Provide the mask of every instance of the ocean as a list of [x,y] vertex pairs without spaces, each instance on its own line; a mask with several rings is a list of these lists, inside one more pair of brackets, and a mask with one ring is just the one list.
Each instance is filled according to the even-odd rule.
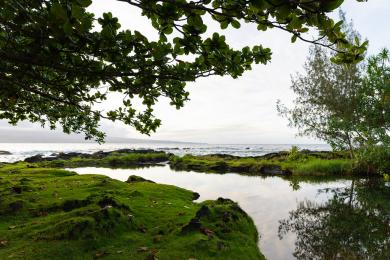
[[[109,151],[126,148],[135,149],[152,149],[172,153],[181,156],[187,154],[199,155],[212,154],[228,154],[238,156],[258,156],[273,152],[285,151],[291,149],[293,144],[204,144],[180,143],[173,143],[175,142],[164,143],[158,142],[160,143],[139,143],[135,144],[127,143],[106,143],[100,145],[96,143],[0,143],[0,151],[9,151],[11,155],[0,155],[0,162],[13,162],[23,160],[28,157],[39,154],[46,156],[48,156],[54,153],[65,152],[72,152],[93,153],[99,151]],[[296,144],[300,149],[319,150],[323,151],[331,149],[329,145],[323,144]]]

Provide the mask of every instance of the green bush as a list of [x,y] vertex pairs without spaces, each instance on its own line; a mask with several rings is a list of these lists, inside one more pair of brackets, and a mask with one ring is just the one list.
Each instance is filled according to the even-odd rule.
[[361,149],[358,153],[357,160],[358,158],[357,169],[362,172],[369,173],[390,174],[390,147],[383,145],[379,146],[372,146]]
[[298,146],[293,145],[290,150],[288,154],[288,160],[294,161],[299,159],[300,155],[299,148]]

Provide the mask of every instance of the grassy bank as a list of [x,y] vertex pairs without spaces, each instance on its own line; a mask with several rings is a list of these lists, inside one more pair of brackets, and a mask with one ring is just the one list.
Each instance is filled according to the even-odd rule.
[[192,192],[172,186],[156,184],[133,177],[129,179],[129,184],[98,175],[80,175],[60,169],[42,168],[28,168],[27,163],[20,163],[0,166],[0,259],[10,258],[25,259],[91,259],[95,258],[118,259],[263,259],[257,247],[257,232],[252,220],[232,201],[223,199],[208,201],[199,204],[192,201],[197,196]]
[[212,155],[200,156],[186,155],[182,157],[171,157],[170,164],[172,169],[179,170],[190,170],[202,172],[213,172],[217,173],[234,172],[249,175],[339,175],[347,175],[354,172],[353,163],[344,153],[320,152],[298,152],[294,154],[287,152],[282,152],[256,157],[239,157],[227,155]]
[[104,153],[84,154],[64,154],[51,158],[38,158],[31,160],[26,160],[36,164],[41,167],[65,167],[69,168],[76,167],[85,167],[89,166],[98,167],[125,168],[149,166],[153,166],[168,161],[171,155],[164,152],[148,151],[141,152],[136,150],[127,150],[123,151],[116,151]]

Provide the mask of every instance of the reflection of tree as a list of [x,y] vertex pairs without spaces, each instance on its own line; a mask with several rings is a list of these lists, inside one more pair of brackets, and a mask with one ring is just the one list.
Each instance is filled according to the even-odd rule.
[[332,194],[332,198],[325,203],[320,204],[310,201],[304,201],[299,204],[297,209],[291,212],[289,218],[280,221],[279,232],[279,237],[282,239],[285,234],[292,232],[296,234],[297,238],[295,245],[296,246],[294,256],[300,259],[390,259],[390,188],[386,187],[382,183],[375,181],[359,181],[356,183],[352,180],[351,187],[342,189],[326,190]]

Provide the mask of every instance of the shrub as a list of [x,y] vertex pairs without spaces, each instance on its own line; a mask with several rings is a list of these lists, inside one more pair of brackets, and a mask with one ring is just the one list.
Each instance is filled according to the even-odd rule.
[[288,160],[294,161],[298,159],[299,159],[300,155],[299,148],[298,146],[293,145],[290,150],[288,154]]
[[383,145],[377,146],[371,146],[360,150],[357,157],[358,161],[357,165],[357,169],[362,172],[371,173],[387,174],[390,173],[390,147]]

